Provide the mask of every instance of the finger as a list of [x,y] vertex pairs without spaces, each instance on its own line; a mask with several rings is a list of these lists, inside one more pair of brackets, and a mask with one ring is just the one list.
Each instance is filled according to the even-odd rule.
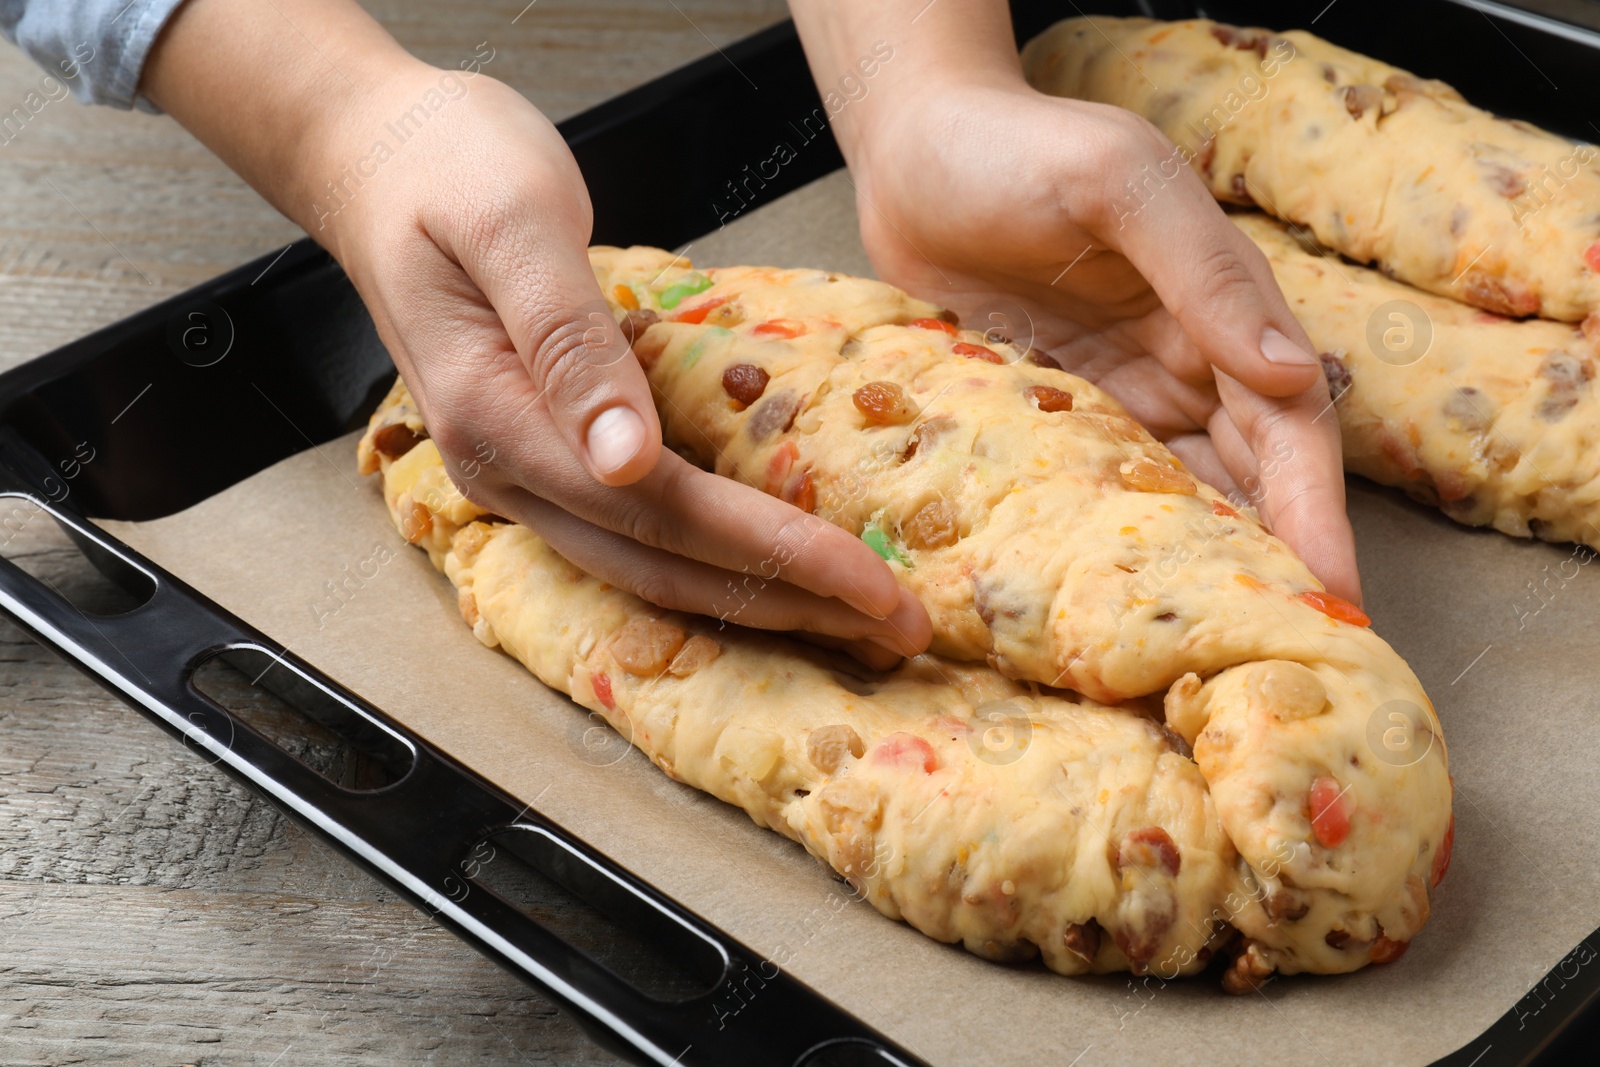
[[[647,382],[600,293],[587,257],[587,203],[575,166],[572,173],[534,186],[566,190],[567,196],[552,196],[553,205],[526,195],[510,198],[473,229],[473,239],[454,243],[462,269],[493,306],[563,440],[594,480],[613,486],[631,484],[651,472],[661,452],[661,430]],[[583,216],[581,230],[572,216]]]
[[[1319,370],[1315,352],[1289,309],[1260,250],[1230,222],[1192,171],[1186,166],[1135,213],[1122,215],[1101,235],[1143,275],[1186,334],[1209,362],[1257,391],[1272,396],[1292,396],[1309,387]],[[1141,150],[1171,159],[1171,146],[1152,128],[1144,136],[1157,138],[1154,146]]]
[[[748,486],[699,470],[671,451],[660,451],[652,471],[626,488],[601,485],[573,451],[508,342],[502,322],[470,280],[428,241],[413,259],[414,269],[433,263],[417,290],[426,295],[385,313],[399,319],[391,344],[397,358],[418,371],[407,379],[440,448],[449,457],[484,457],[486,444],[493,446],[486,476],[462,491],[493,494],[492,478],[518,490],[527,487],[589,521],[651,545],[727,569],[780,578],[824,597],[839,597],[860,611],[881,618],[898,606],[900,589],[887,563],[856,537],[779,499]],[[506,516],[526,522],[527,516],[513,512]],[[418,365],[415,353],[430,353]]]
[[887,671],[899,663],[904,657],[869,640],[849,641],[824,635],[797,632],[790,635],[800,640],[826,648],[842,651],[874,670]]
[[1237,494],[1242,495],[1237,484],[1221,459],[1208,433],[1184,433],[1164,440],[1166,445],[1196,477],[1230,498]]
[[519,486],[532,486],[540,496],[593,523],[647,545],[722,568],[782,580],[823,597],[837,597],[862,612],[882,618],[898,607],[901,591],[888,564],[858,537],[789,503],[747,485],[699,469],[672,451],[663,451],[651,472],[629,486],[597,486],[584,468],[562,446],[535,411],[526,421],[527,431],[505,441],[495,457],[495,473]]
[[1210,423],[1211,436],[1219,458],[1248,497],[1256,504],[1268,526],[1298,554],[1330,591],[1358,605],[1362,603],[1353,532],[1348,521],[1337,427],[1328,417],[1318,417],[1326,405],[1326,388],[1314,389],[1294,398],[1264,398],[1223,374],[1217,382],[1223,403]]
[[497,491],[493,503],[498,513],[525,523],[547,540],[554,549],[580,569],[663,608],[713,616],[725,622],[771,630],[790,631],[800,630],[852,640],[869,640],[900,655],[919,655],[931,639],[931,624],[921,604],[904,591],[892,610],[880,619],[854,609],[839,599],[822,597],[778,579],[728,570],[651,547],[585,521],[525,490]]

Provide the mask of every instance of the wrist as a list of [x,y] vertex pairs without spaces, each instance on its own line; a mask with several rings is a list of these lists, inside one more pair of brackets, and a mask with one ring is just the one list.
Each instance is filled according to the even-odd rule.
[[[873,174],[883,168],[896,166],[921,153],[922,148],[949,136],[957,117],[975,108],[974,99],[995,94],[1033,92],[1024,79],[1014,54],[972,62],[947,62],[944,56],[923,54],[910,57],[894,79],[872,87],[860,103],[844,108],[834,121],[834,131],[850,170],[858,185],[871,182]],[[892,62],[901,62],[899,52]]]
[[366,213],[356,209],[371,199],[370,190],[405,145],[440,108],[466,93],[460,72],[440,70],[396,49],[396,53],[370,63],[364,71],[360,90],[335,101],[307,100],[302,116],[301,140],[283,145],[274,167],[280,181],[274,191],[262,190],[275,205],[344,263],[353,221]]

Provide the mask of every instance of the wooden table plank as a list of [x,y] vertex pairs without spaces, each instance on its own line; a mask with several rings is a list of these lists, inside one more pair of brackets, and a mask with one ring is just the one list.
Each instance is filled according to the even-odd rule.
[[[0,1067],[12,1064],[584,1064],[613,1062],[545,1002],[225,776],[10,625],[0,622]],[[0,156],[0,370],[290,242],[300,234],[167,118],[89,108],[52,101]],[[722,0],[547,0],[468,5],[382,0],[369,7],[404,43],[429,61],[453,67],[486,45],[494,54],[484,71],[512,84],[557,120],[731,41],[784,17],[781,3]],[[99,580],[47,521],[0,538],[0,550],[72,595],[93,599]],[[10,47],[0,47],[0,101],[21,100],[41,74]],[[553,902],[547,916],[559,926],[565,913]]]

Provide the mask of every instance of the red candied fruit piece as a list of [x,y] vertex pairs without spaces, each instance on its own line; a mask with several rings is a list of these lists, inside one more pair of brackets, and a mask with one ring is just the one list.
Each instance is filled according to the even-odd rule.
[[727,297],[716,297],[684,310],[676,315],[674,321],[690,324],[702,324],[709,313],[727,302]]
[[873,749],[869,757],[874,763],[911,768],[920,766],[924,773],[932,774],[938,767],[937,757],[931,745],[920,737],[904,732],[894,732],[887,737]]
[[908,325],[912,327],[939,331],[955,337],[958,333],[957,326],[939,319],[929,318],[923,318],[911,321]]
[[603,672],[596,672],[591,677],[591,685],[597,699],[609,710],[616,710],[611,682],[608,676]]
[[777,449],[769,461],[766,473],[765,491],[770,495],[778,495],[782,488],[787,483],[789,474],[799,454],[797,445],[791,440],[786,440]]
[[754,336],[770,338],[793,339],[805,334],[807,330],[803,323],[790,319],[774,319],[759,323],[753,327],[751,332]]
[[1336,847],[1348,838],[1350,830],[1349,807],[1339,783],[1335,778],[1325,776],[1317,778],[1312,784],[1309,793],[1309,802],[1313,832],[1321,845],[1328,848]]
[[952,347],[952,352],[965,357],[979,359],[1002,366],[1006,361],[1001,355],[986,347],[963,342],[957,342]]
[[1352,603],[1327,592],[1317,591],[1307,591],[1297,595],[1296,599],[1300,600],[1334,620],[1362,627],[1369,627],[1372,621],[1361,609]]

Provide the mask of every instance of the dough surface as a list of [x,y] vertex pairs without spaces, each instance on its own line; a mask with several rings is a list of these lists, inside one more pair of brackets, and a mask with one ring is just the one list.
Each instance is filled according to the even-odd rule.
[[[1452,835],[1446,753],[1434,711],[1412,674],[1353,607],[1328,596],[1279,541],[1186,472],[1106,395],[1067,373],[1018,361],[1014,348],[953,327],[933,308],[879,283],[813,271],[732,268],[701,273],[657,249],[599,249],[590,257],[627,335],[649,371],[670,443],[867,537],[934,614],[938,649],[886,675],[863,675],[790,640],[657,610],[576,570],[526,529],[491,520],[454,489],[401,384],[373,417],[361,462],[379,467],[396,526],[450,576],[473,632],[610,722],[670,774],[740,807],[849,877],[882,912],[995,959],[1039,954],[1056,971],[1194,972],[1234,929],[1228,987],[1245,990],[1273,971],[1339,972],[1396,958],[1426,919],[1430,888],[1444,875]],[[1391,728],[1398,713],[1409,746],[1401,756],[1373,746],[1372,723]]]
[[1600,546],[1600,398],[1595,381],[1600,331],[1540,320],[1514,321],[1412,289],[1373,271],[1306,249],[1281,223],[1251,213],[1233,220],[1265,252],[1290,306],[1322,354],[1340,423],[1346,469],[1401,489],[1464,524],[1489,525],[1510,535]]
[[1163,172],[1133,177],[1123,212],[1134,213],[1185,165],[1191,165],[1220,200],[1258,205],[1274,215],[1310,227],[1320,243],[1429,292],[1461,300],[1498,314],[1577,322],[1600,309],[1600,152],[1516,120],[1500,119],[1467,103],[1452,88],[1335,46],[1308,33],[1235,28],[1205,20],[1174,22],[1098,16],[1061,21],[1024,47],[1023,62],[1030,83],[1048,93],[1126,107],[1152,121],[1180,150]]

